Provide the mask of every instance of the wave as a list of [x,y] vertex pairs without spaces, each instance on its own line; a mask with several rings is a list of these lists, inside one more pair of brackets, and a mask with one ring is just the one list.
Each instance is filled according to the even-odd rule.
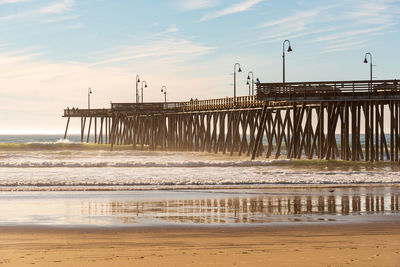
[[124,181],[52,181],[28,181],[0,182],[0,191],[7,191],[11,188],[21,187],[21,189],[28,187],[48,187],[53,188],[60,187],[61,190],[64,187],[80,187],[78,191],[86,190],[90,190],[90,187],[99,187],[98,190],[112,190],[112,188],[121,190],[125,190],[129,187],[135,187],[132,189],[138,189],[137,186],[155,186],[155,189],[160,189],[160,186],[176,187],[187,186],[191,186],[195,189],[211,186],[242,186],[247,187],[252,186],[256,188],[263,185],[268,186],[283,186],[281,187],[298,186],[337,185],[341,186],[352,185],[391,185],[400,187],[400,181],[387,179],[379,180],[369,180],[361,181],[357,179],[353,179],[334,181],[336,180],[316,180],[300,181],[292,180],[288,181],[284,179],[276,180],[275,181],[258,179],[256,178],[240,180],[228,180],[224,179],[206,180],[201,180],[179,179],[171,181],[170,180],[149,179],[141,179],[137,181],[124,182]]
[[[0,156],[0,168],[93,168],[208,168],[237,168],[266,167],[265,171],[270,171],[279,169],[284,170],[292,170],[311,171],[314,173],[321,171],[326,172],[342,170],[345,172],[352,171],[366,171],[377,170],[400,171],[400,167],[398,163],[390,162],[359,162],[337,161],[307,160],[294,160],[288,159],[266,160],[201,160],[174,160],[161,158],[154,161],[147,159],[130,160],[125,157],[110,157],[106,160],[99,160],[99,157],[87,160],[89,158],[69,160],[49,160],[25,158],[24,159],[16,158],[14,161],[7,153],[8,160],[3,160]],[[135,159],[134,153],[130,159]]]
[[128,168],[136,168],[163,167],[180,168],[178,167],[186,168],[209,167],[250,167],[265,166],[277,164],[286,164],[290,162],[290,160],[283,160],[261,161],[254,160],[254,161],[249,160],[247,161],[178,161],[156,162],[118,162],[112,161],[90,162],[53,161],[21,162],[0,162],[0,167],[7,168],[64,168],[62,167],[71,168],[99,168],[103,167]]
[[[61,139],[55,142],[37,142],[15,143],[0,143],[0,151],[33,151],[50,150],[54,151],[61,150],[110,150],[110,144],[99,144],[89,143],[73,142],[67,139]],[[125,145],[123,146],[117,146],[113,148],[116,150],[127,150],[132,149],[133,146]]]

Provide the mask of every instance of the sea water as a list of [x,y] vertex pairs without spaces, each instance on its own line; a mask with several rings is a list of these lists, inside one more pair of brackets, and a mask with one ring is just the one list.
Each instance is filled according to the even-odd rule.
[[41,189],[62,190],[64,186],[71,190],[75,187],[79,190],[95,186],[99,189],[111,189],[138,186],[182,186],[203,187],[218,185],[237,185],[316,184],[352,184],[375,183],[400,183],[399,164],[384,162],[373,163],[365,162],[324,161],[316,160],[291,160],[285,159],[271,160],[260,157],[252,162],[248,156],[232,157],[228,155],[198,152],[138,151],[129,146],[117,147],[112,152],[109,145],[97,145],[77,142],[80,136],[72,136],[69,140],[64,140],[59,136],[52,135],[46,136],[42,135],[32,136],[0,136],[0,190],[10,190]]
[[80,143],[78,135],[72,135],[66,140],[57,135],[32,135],[6,136],[2,135],[0,141],[0,225],[107,225],[134,224],[147,225],[157,223],[235,223],[259,223],[289,221],[337,220],[345,215],[398,214],[399,202],[400,167],[397,163],[383,162],[378,163],[310,160],[266,159],[261,157],[252,162],[247,155],[242,157],[200,152],[134,151],[131,146],[120,146],[111,151],[110,146]]

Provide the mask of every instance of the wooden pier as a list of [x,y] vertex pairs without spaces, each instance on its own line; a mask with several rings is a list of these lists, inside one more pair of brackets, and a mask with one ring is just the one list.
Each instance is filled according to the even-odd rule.
[[257,83],[257,95],[228,98],[160,103],[112,103],[110,109],[66,109],[63,116],[68,118],[65,134],[66,139],[70,117],[77,117],[81,119],[81,141],[89,142],[91,132],[95,143],[111,145],[111,149],[118,145],[131,145],[132,149],[178,151],[196,151],[250,156],[253,160],[257,157],[276,158],[338,159],[356,161],[399,161],[400,137],[400,85],[397,80],[377,80],[373,81],[351,81],[276,83]]

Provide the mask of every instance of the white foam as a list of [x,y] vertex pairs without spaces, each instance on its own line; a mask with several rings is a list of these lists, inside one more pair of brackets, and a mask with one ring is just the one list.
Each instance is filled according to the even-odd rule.
[[337,167],[333,164],[328,167],[320,162],[301,164],[287,160],[259,160],[251,161],[246,158],[241,158],[201,153],[146,152],[134,151],[119,151],[113,152],[96,150],[96,151],[50,151],[16,151],[0,152],[0,186],[41,186],[45,185],[56,186],[70,185],[74,186],[97,185],[103,186],[128,185],[202,185],[265,184],[341,184],[364,183],[400,183],[400,177],[397,169],[382,167],[369,170],[367,165],[354,165]]

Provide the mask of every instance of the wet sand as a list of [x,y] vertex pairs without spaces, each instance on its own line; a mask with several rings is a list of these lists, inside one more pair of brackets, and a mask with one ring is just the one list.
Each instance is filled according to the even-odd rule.
[[398,186],[356,187],[297,188],[186,190],[121,191],[69,192],[2,192],[0,198],[0,242],[0,266],[164,266],[346,266],[400,266],[400,221],[399,206],[400,192]]
[[0,192],[0,214],[8,214],[0,217],[0,226],[56,226],[60,227],[93,226],[127,227],[138,226],[182,226],[205,225],[217,226],[226,225],[311,223],[330,222],[357,223],[378,217],[394,216],[399,214],[400,186],[350,187],[340,187],[336,186],[325,188],[309,188],[305,187],[257,189],[219,189],[197,190],[148,190],[126,191],[79,191],[55,192],[51,191],[25,192]]
[[0,265],[7,266],[164,266],[291,266],[400,266],[400,221],[391,221],[384,223],[317,225],[266,226],[262,227],[205,227],[105,228],[86,228],[76,229],[41,227],[32,228],[22,227],[2,227],[0,243]]

